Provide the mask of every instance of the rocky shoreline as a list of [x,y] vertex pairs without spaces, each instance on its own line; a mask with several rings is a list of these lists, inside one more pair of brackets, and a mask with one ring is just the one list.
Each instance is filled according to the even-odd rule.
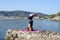
[[60,32],[55,32],[43,30],[44,31],[34,32],[25,32],[21,33],[23,32],[19,32],[16,30],[8,30],[6,33],[5,40],[60,40]]
[[60,16],[57,16],[55,17],[51,19],[55,21],[60,21]]

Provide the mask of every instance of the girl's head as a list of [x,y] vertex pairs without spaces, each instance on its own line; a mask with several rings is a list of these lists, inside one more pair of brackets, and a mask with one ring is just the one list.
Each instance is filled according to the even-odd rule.
[[28,19],[31,20],[33,19],[34,15],[35,14],[30,14]]

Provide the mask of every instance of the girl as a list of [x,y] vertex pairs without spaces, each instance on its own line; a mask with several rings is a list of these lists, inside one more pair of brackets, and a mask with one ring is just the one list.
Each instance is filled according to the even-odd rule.
[[34,14],[30,14],[28,18],[29,19],[29,23],[27,29],[27,31],[33,31],[33,20]]

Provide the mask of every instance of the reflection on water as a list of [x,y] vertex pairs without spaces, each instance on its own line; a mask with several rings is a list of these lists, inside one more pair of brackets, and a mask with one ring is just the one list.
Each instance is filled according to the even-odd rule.
[[[6,19],[4,20],[0,20],[0,39],[4,38],[5,34],[8,29],[26,29],[28,22],[28,20],[13,19],[11,21],[10,19]],[[49,30],[57,32],[60,32],[60,21],[56,21],[46,20],[41,20],[35,19],[37,20],[34,20],[33,28],[37,30]]]

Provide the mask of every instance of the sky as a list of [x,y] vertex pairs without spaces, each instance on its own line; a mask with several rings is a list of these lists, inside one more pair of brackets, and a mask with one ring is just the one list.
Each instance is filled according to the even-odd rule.
[[55,14],[59,12],[60,10],[60,0],[0,0],[0,11],[9,11],[20,10],[25,11],[36,12],[40,12],[46,14]]

